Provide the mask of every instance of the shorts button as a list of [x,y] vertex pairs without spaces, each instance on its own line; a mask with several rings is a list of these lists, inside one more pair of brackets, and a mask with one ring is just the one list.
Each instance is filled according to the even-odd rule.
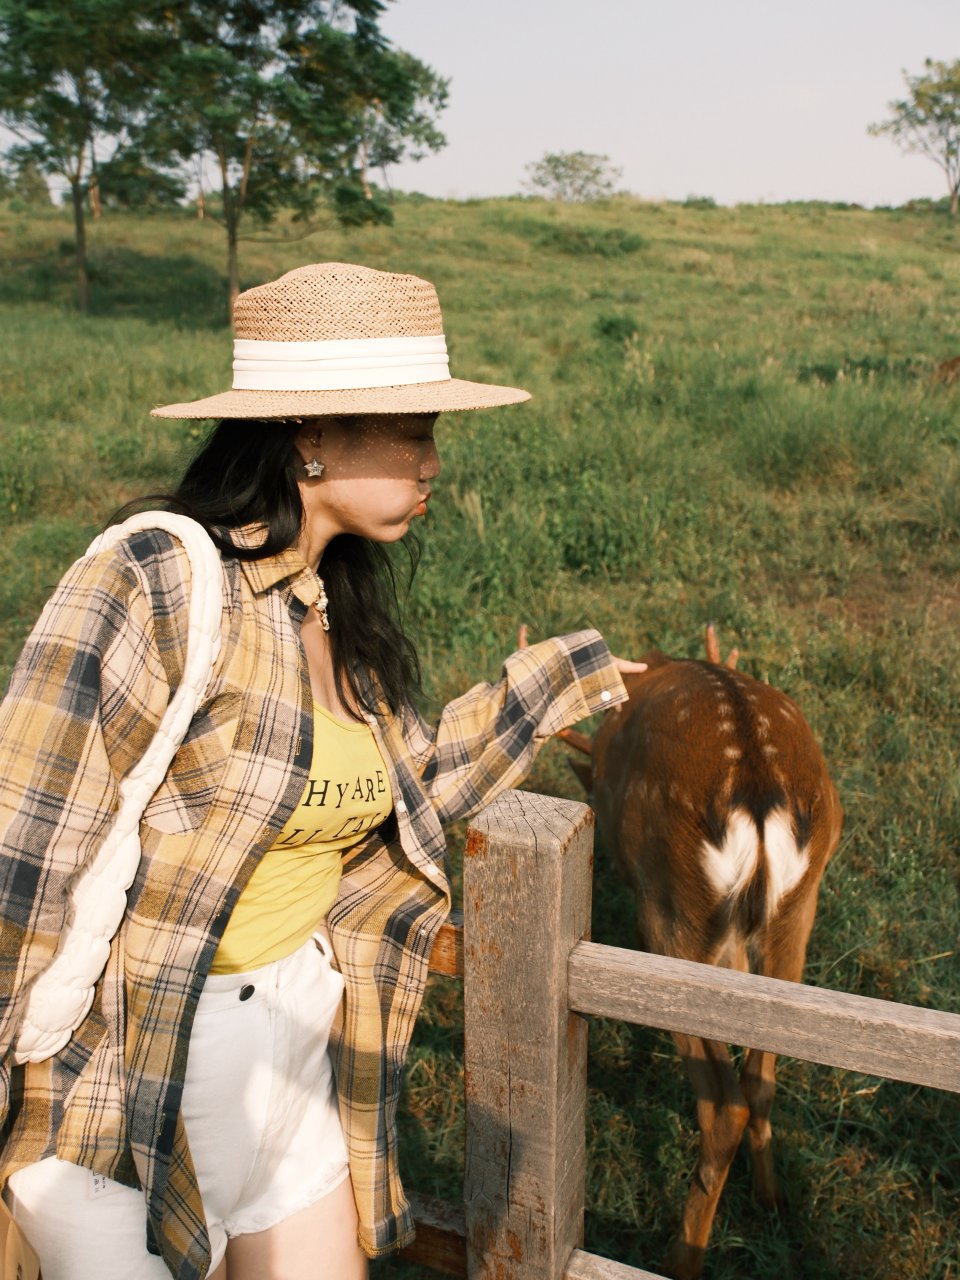
[[240,988],[239,995],[239,1001],[247,1001],[255,992],[255,987],[251,984],[245,984]]
[[603,690],[601,693],[601,701],[605,702],[609,702],[612,696],[609,690]]

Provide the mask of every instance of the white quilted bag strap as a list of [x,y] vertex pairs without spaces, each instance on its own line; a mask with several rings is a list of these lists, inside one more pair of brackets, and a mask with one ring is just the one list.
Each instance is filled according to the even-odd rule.
[[92,1005],[95,985],[106,965],[112,938],[119,927],[126,905],[126,894],[136,875],[141,855],[139,826],[144,810],[163,779],[210,682],[220,648],[223,607],[222,561],[212,541],[197,522],[178,514],[150,510],[106,530],[87,548],[87,557],[112,547],[134,532],[163,529],[181,541],[189,556],[192,580],[189,601],[187,651],[182,678],[142,759],[119,784],[120,806],[103,844],[73,880],[65,925],[56,955],[30,987],[15,1052],[16,1062],[39,1062],[63,1048]]

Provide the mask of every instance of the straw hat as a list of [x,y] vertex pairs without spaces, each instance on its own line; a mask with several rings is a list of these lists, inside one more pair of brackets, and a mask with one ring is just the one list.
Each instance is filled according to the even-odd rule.
[[492,407],[526,401],[530,394],[520,389],[454,379],[450,376],[437,293],[431,284],[415,276],[383,272],[352,264],[324,263],[294,269],[277,280],[240,293],[234,308],[234,374],[232,390],[190,402],[160,406],[152,410],[154,416],[176,418],[240,418],[279,419],[304,416],[391,413],[410,414]]

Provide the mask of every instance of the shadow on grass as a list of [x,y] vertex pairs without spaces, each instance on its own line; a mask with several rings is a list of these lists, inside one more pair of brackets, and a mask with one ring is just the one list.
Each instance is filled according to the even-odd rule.
[[[114,246],[91,255],[89,266],[91,316],[130,317],[192,329],[225,329],[228,322],[226,278],[193,255],[149,255],[124,246]],[[62,243],[60,256],[47,255],[7,260],[0,281],[0,303],[49,302],[72,306],[75,294],[76,268],[71,244]]]

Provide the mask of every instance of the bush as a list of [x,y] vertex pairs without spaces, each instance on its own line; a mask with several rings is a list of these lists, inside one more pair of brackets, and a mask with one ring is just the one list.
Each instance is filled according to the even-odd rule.
[[817,382],[823,385],[829,385],[847,378],[866,380],[877,378],[887,378],[904,381],[915,380],[925,372],[925,362],[909,357],[894,360],[884,355],[868,355],[859,357],[843,356],[836,359],[800,365],[796,374],[798,382]]
[[646,248],[648,243],[644,237],[617,227],[610,228],[559,223],[543,222],[530,220],[514,224],[516,231],[539,246],[573,255],[590,255],[610,258],[622,256]]
[[619,343],[624,342],[638,332],[639,326],[637,321],[631,313],[601,313],[594,322],[593,329],[595,336]]

